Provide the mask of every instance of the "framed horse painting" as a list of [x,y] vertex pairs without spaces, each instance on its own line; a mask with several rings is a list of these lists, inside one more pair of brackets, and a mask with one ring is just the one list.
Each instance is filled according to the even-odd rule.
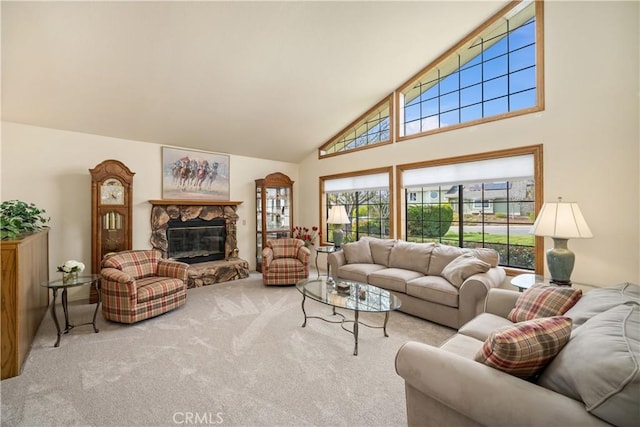
[[230,196],[230,160],[228,155],[168,147],[162,147],[162,199],[179,199],[183,200],[190,199],[222,200],[227,201]]

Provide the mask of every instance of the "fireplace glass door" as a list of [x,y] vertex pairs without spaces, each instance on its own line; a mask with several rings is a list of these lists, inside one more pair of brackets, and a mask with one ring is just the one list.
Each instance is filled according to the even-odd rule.
[[219,260],[223,260],[225,256],[226,225],[224,219],[216,219],[208,221],[197,219],[184,222],[179,220],[169,220],[167,231],[168,249],[168,257],[174,259],[191,264],[196,263]]

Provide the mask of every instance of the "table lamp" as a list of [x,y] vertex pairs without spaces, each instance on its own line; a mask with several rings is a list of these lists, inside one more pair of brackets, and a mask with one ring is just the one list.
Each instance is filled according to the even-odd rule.
[[559,196],[557,202],[548,202],[544,204],[536,219],[530,232],[537,236],[551,237],[554,242],[554,248],[547,250],[546,257],[549,270],[551,277],[551,283],[562,285],[571,285],[570,277],[575,263],[575,254],[567,248],[567,242],[569,238],[589,238],[593,236],[583,216],[577,203],[563,202]]
[[341,225],[351,223],[345,209],[342,205],[331,207],[327,221],[328,224],[334,224],[333,237],[335,247],[339,248],[342,244],[344,236],[344,232],[341,227]]

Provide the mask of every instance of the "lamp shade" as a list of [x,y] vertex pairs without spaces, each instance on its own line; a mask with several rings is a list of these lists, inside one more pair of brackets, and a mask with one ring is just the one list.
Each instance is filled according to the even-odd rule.
[[573,238],[589,238],[593,237],[592,233],[583,216],[577,203],[563,202],[560,196],[557,202],[548,202],[544,204],[533,225],[530,233],[539,236],[543,236],[568,239]]
[[344,207],[344,206],[340,205],[331,207],[327,221],[328,224],[346,224],[351,223]]

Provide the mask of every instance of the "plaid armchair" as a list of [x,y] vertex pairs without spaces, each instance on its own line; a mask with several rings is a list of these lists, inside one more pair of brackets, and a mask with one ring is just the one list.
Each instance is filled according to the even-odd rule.
[[162,314],[185,304],[188,274],[188,264],[161,258],[161,252],[154,250],[130,250],[117,253],[104,259],[102,263],[100,292],[102,301],[102,313],[106,319],[122,323],[133,323]]
[[283,238],[268,241],[266,246],[262,252],[262,267],[263,281],[265,285],[287,285],[294,284],[301,280],[306,279],[309,275],[309,266],[310,250],[304,246],[304,241],[293,238]]

